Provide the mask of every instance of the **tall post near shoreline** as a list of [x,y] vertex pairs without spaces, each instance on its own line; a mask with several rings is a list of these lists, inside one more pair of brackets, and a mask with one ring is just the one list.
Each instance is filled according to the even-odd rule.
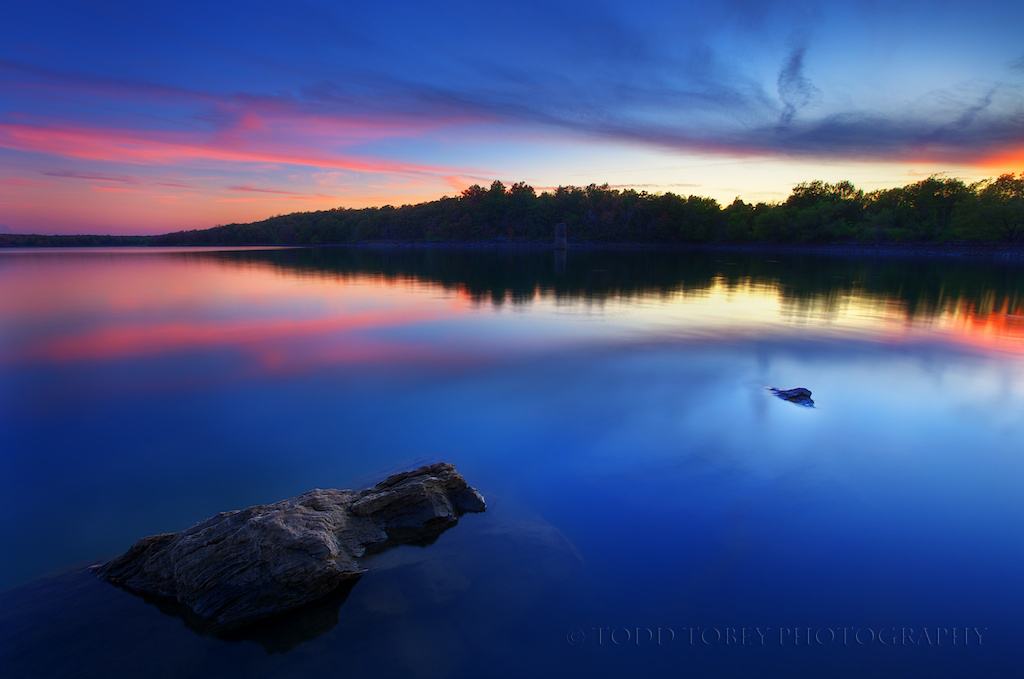
[[556,250],[566,250],[567,246],[566,229],[566,223],[559,223],[555,225],[555,241],[554,246]]

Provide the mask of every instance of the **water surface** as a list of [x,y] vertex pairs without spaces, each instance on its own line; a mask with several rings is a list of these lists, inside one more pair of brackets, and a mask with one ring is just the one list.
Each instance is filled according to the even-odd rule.
[[[9,555],[0,566],[0,662],[16,676],[309,676],[313,673],[374,672],[386,676],[648,675],[821,677],[1005,676],[1020,668],[1024,602],[1021,587],[1024,460],[1024,300],[1019,266],[968,261],[631,252],[323,248],[243,250],[12,251],[0,253],[0,533]],[[384,551],[346,598],[239,639],[204,637],[159,605],[93,580],[83,567],[118,554],[140,536],[180,529],[219,511],[275,501],[315,487],[364,488],[390,473],[438,460],[450,460],[489,500],[486,514],[468,516],[433,545]],[[805,408],[772,397],[766,386],[810,388],[817,407]]]

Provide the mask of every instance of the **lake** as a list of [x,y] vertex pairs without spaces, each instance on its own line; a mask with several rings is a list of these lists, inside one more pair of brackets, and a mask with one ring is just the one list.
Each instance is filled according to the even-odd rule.
[[[1024,268],[1009,262],[708,252],[398,248],[37,250],[0,252],[0,540],[0,674],[23,677],[145,677],[478,676],[916,677],[1011,676],[1024,660],[1024,540]],[[97,581],[86,568],[121,553],[140,536],[183,529],[217,512],[277,501],[314,488],[364,488],[392,473],[437,461],[450,461],[489,502],[486,513],[467,515],[429,547],[400,546],[369,557],[369,572],[350,590],[306,611],[228,638],[204,635],[168,606]],[[765,387],[811,389],[814,408],[783,401]]]

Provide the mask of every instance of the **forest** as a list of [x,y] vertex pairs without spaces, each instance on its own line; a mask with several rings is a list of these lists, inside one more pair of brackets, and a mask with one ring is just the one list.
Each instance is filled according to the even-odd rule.
[[550,242],[557,222],[566,224],[569,243],[706,244],[887,244],[1024,243],[1024,175],[1009,174],[969,184],[959,179],[935,176],[901,187],[865,192],[846,180],[833,184],[818,180],[798,184],[784,202],[749,204],[738,198],[724,208],[712,198],[620,190],[605,185],[565,186],[539,194],[523,181],[507,186],[496,180],[488,187],[473,184],[458,195],[420,204],[356,209],[340,208],[275,216],[256,222],[149,236],[48,236],[0,234],[0,246],[215,245],[315,245],[375,243],[525,243]]

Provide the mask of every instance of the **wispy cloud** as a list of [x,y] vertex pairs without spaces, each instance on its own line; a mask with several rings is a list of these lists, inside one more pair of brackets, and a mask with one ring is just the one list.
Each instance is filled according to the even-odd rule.
[[276,196],[282,196],[317,199],[333,199],[334,196],[323,194],[312,194],[280,189],[255,187],[243,185],[227,187],[230,191],[251,193],[272,194]]
[[793,48],[786,59],[777,79],[778,93],[783,106],[779,121],[781,127],[789,126],[797,112],[812,103],[821,93],[804,74],[804,61],[805,47],[801,46]]
[[85,173],[68,170],[60,171],[44,171],[40,174],[53,177],[69,178],[127,183],[132,184],[138,182],[135,178],[127,176],[120,176],[97,173]]
[[139,188],[123,186],[101,185],[92,185],[88,188],[94,192],[108,194],[145,194],[144,190]]
[[227,188],[232,191],[267,193],[289,195],[302,195],[297,192],[277,189],[260,188],[247,186],[231,186]]
[[74,126],[43,120],[36,120],[31,123],[0,123],[0,148],[45,153],[59,156],[101,161],[147,165],[171,165],[201,161],[233,163],[265,163],[343,169],[367,173],[422,174],[450,173],[452,168],[371,158],[362,158],[341,153],[324,153],[322,148],[289,138],[245,140],[241,135],[222,134],[215,136],[192,133]]
[[[832,67],[827,41],[816,39],[814,51],[807,47],[819,24],[823,6],[734,0],[711,7],[662,8],[663,21],[642,22],[613,5],[596,4],[585,12],[545,8],[545,22],[535,22],[528,11],[504,18],[506,31],[496,35],[447,5],[400,17],[389,26],[403,39],[387,41],[360,23],[383,19],[383,9],[370,9],[352,24],[331,7],[308,1],[301,13],[288,19],[291,35],[321,36],[329,24],[358,42],[345,41],[329,51],[323,42],[285,37],[289,52],[260,53],[245,46],[227,44],[215,48],[285,76],[275,91],[217,91],[116,76],[101,76],[9,61],[0,64],[12,88],[119,102],[126,115],[99,126],[56,119],[24,118],[0,124],[0,146],[114,162],[170,164],[203,161],[295,164],[365,173],[432,173],[444,176],[490,174],[470,169],[391,160],[347,151],[373,140],[417,138],[432,130],[469,124],[540,124],[591,136],[700,152],[823,155],[856,158],[936,149],[936,157],[983,155],[1004,144],[1021,144],[1021,83],[996,83],[987,99],[970,101],[950,116],[931,110],[911,110],[912,98],[897,106],[860,100],[855,108],[845,105],[827,81],[812,82],[808,67],[816,62],[820,74]],[[1002,62],[1008,73],[1024,70],[1024,56]],[[772,82],[763,68],[769,58],[776,64]],[[412,30],[417,21],[428,22],[434,31]],[[947,94],[957,99],[959,85],[950,82]],[[162,125],[152,108],[168,112]],[[740,45],[750,62],[728,45]],[[301,72],[301,62],[317,66]]]

